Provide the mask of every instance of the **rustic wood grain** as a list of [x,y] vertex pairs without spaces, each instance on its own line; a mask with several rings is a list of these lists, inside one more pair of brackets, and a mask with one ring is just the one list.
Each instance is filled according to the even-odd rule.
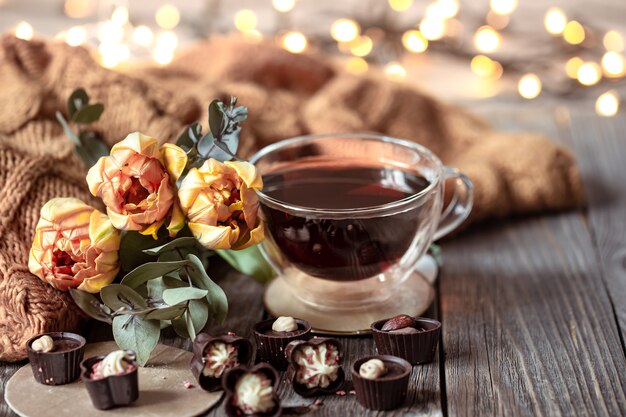
[[568,117],[562,117],[562,123],[569,128],[572,146],[579,160],[580,168],[588,199],[588,217],[602,273],[612,304],[613,309],[621,330],[621,342],[624,349],[624,337],[626,331],[626,259],[626,116],[622,114],[612,118],[604,118],[577,112]]
[[[593,415],[613,416],[626,414],[625,375],[626,363],[608,293],[604,285],[593,242],[583,214],[575,212],[481,226],[443,245],[444,267],[440,276],[443,341],[445,352],[445,381],[448,414],[452,416],[491,415],[519,415],[548,416]],[[492,110],[489,117],[502,125],[542,131],[553,137],[559,133],[558,125],[538,112],[500,113]]]

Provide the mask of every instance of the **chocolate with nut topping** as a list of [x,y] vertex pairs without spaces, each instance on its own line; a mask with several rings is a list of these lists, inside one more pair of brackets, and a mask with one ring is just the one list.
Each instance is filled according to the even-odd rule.
[[[255,325],[254,331],[257,347],[258,358],[262,361],[268,362],[278,370],[282,371],[286,369],[288,364],[285,355],[285,349],[290,342],[296,340],[307,340],[311,331],[311,327],[306,320],[287,318],[283,317],[276,320],[271,319],[260,322]],[[294,327],[289,327],[289,323],[293,324],[290,319],[296,322],[297,330],[290,330]]]
[[251,358],[252,354],[252,345],[248,340],[231,333],[224,335],[214,337],[204,333],[200,333],[194,341],[194,356],[191,362],[191,369],[199,384],[204,390],[211,391],[215,391],[221,389],[221,380],[222,376],[226,371],[242,364],[247,365]]
[[393,356],[379,355],[364,358],[357,360],[353,365],[351,372],[357,399],[364,407],[375,410],[388,410],[396,408],[405,400],[408,389],[409,378],[411,371],[411,366],[406,360]]
[[371,327],[377,349],[380,354],[393,355],[407,360],[412,364],[417,364],[430,362],[434,356],[436,350],[441,327],[441,323],[436,320],[421,317],[415,318],[405,315],[400,315],[387,319],[378,321],[372,324]]
[[289,363],[289,377],[292,382],[294,390],[300,395],[306,397],[322,394],[333,393],[340,389],[344,381],[344,374],[341,364],[340,345],[336,339],[324,338],[314,338],[308,341],[294,341],[289,344],[286,350],[286,356]]
[[39,383],[49,385],[60,385],[69,383],[77,379],[80,374],[79,363],[83,359],[84,347],[86,342],[84,338],[77,334],[66,332],[53,332],[36,336],[30,339],[27,343],[27,351],[33,372],[34,377]]

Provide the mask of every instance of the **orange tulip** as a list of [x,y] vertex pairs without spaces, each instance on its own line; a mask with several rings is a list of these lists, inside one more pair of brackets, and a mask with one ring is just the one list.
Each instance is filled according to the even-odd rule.
[[36,227],[35,236],[29,256],[29,268],[32,273],[56,288],[65,291],[72,288],[94,293],[113,281],[119,270],[119,262],[120,232],[115,229],[107,216],[76,198],[53,198],[42,207],[39,221]]
[[181,207],[187,218],[189,227],[198,241],[208,249],[242,249],[257,243],[263,239],[263,225],[258,215],[259,201],[255,191],[263,188],[262,180],[254,166],[247,162],[228,161],[224,163],[209,158],[200,168],[192,168],[182,182],[178,194]]
[[174,184],[184,169],[187,159],[185,152],[175,145],[170,144],[164,145],[160,151],[156,139],[135,132],[128,135],[125,139],[113,146],[109,156],[101,158],[88,172],[87,181],[92,194],[102,199],[107,208],[107,213],[115,227],[122,230],[134,230],[146,235],[151,235],[156,239],[158,230],[169,216],[170,221],[167,227],[172,238],[184,225],[184,219],[177,205],[175,188]]

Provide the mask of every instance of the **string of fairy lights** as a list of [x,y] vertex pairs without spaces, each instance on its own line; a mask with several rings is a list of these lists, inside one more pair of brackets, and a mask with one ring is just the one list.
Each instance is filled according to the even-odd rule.
[[[500,53],[503,40],[510,36],[509,26],[518,6],[518,0],[490,0],[490,7],[475,27],[463,22],[461,5],[458,0],[431,0],[422,15],[408,26],[392,17],[412,12],[413,0],[388,0],[380,14],[370,13],[365,17],[340,17],[333,21],[325,34],[309,33],[294,29],[289,17],[303,0],[271,0],[271,4],[282,25],[268,34],[260,31],[258,13],[251,9],[243,9],[235,12],[230,30],[235,29],[252,42],[272,37],[283,49],[297,54],[312,50],[337,51],[345,56],[346,70],[357,74],[367,72],[372,64],[380,65],[388,79],[402,82],[407,76],[407,70],[402,63],[404,54],[428,55],[428,51],[452,54],[467,61],[476,77],[495,82],[505,75],[517,78],[517,93],[526,100],[534,99],[545,91],[554,94],[570,95],[582,90],[596,95],[595,110],[600,116],[613,116],[619,112],[620,98],[617,90],[626,80],[626,60],[623,55],[625,44],[623,36],[615,30],[600,31],[574,19],[569,19],[564,11],[554,6],[546,9],[544,16],[545,39],[554,46],[547,57],[517,57]],[[65,0],[64,11],[68,17],[77,18],[97,14],[99,18],[96,23],[73,26],[58,34],[57,38],[73,46],[91,43],[97,44],[98,58],[103,67],[113,68],[121,66],[131,59],[149,56],[158,64],[165,65],[171,62],[179,45],[180,10],[172,4],[163,5],[156,10],[153,23],[134,25],[129,15],[128,0]],[[14,29],[16,37],[32,40],[36,30],[23,20]],[[107,3],[104,13],[101,3]]]

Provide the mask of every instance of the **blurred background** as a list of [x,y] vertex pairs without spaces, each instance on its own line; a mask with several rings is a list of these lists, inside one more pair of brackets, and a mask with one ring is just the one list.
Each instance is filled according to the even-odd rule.
[[565,0],[557,1],[523,0],[162,0],[140,1],[108,0],[0,0],[0,31],[13,33],[24,39],[47,37],[73,45],[89,45],[102,66],[123,70],[125,66],[146,64],[166,65],[187,44],[219,34],[237,32],[253,43],[267,38],[293,53],[324,51],[334,56],[339,64],[354,73],[381,71],[392,80],[414,84],[438,97],[454,101],[480,100],[495,97],[505,101],[552,100],[575,102],[602,116],[611,117],[623,111],[619,109],[620,97],[626,98],[626,62],[624,55],[626,28],[626,0]]

